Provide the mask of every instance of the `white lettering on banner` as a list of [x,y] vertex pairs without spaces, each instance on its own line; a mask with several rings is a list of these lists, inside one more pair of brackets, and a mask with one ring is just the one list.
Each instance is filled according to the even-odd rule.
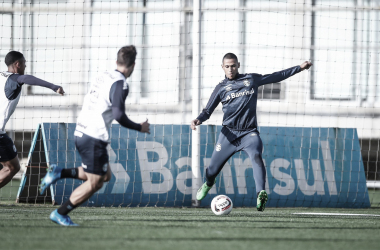
[[277,184],[275,186],[273,190],[275,192],[280,195],[289,195],[294,192],[295,188],[295,183],[292,177],[288,174],[281,171],[280,172],[280,168],[284,168],[286,171],[290,166],[290,162],[285,159],[281,158],[280,158],[273,160],[270,166],[270,168],[273,178],[285,184],[284,186]]
[[[169,169],[164,166],[168,160],[168,154],[166,148],[160,143],[152,141],[137,141],[136,145],[138,153],[139,162],[141,173],[143,192],[152,194],[153,193],[161,194],[170,191],[173,186],[173,177]],[[152,183],[151,174],[154,172],[159,173],[163,176],[163,180],[161,180],[161,183]],[[158,154],[159,160],[154,162],[148,162],[148,152],[154,152]]]
[[[116,179],[112,189],[111,193],[115,194],[118,193],[125,193],[128,187],[129,182],[130,178],[123,166],[119,163],[116,163],[117,159],[116,160],[116,155],[114,151],[111,147],[112,146],[108,145],[107,150],[109,155],[109,159],[111,172],[115,177]],[[109,182],[105,183],[104,183],[103,187],[97,192],[101,193],[104,193],[106,189],[109,184]]]
[[[162,143],[149,141],[147,142],[136,142],[141,173],[143,193],[166,193],[171,190],[174,184],[173,176],[170,170],[165,166],[169,159],[167,150]],[[322,178],[321,160],[313,159],[311,160],[314,182],[312,185],[308,185],[308,180],[312,179],[305,171],[304,163],[302,159],[294,159],[294,164],[296,172],[298,186],[301,192],[305,195],[325,195],[324,180],[328,182],[329,195],[337,195],[337,190],[334,171],[329,143],[328,141],[320,141],[324,164],[324,172],[325,180]],[[283,172],[290,169],[290,163],[287,159],[278,158],[271,162],[269,170],[274,179],[281,182],[273,187],[273,192],[282,195],[289,195],[293,193],[295,189],[295,181],[291,175]],[[110,158],[110,168],[113,175],[116,179],[111,191],[111,193],[125,193],[130,182],[130,178],[122,164],[117,163],[116,155],[109,144],[107,148]],[[238,194],[248,194],[246,182],[246,170],[252,167],[249,157],[243,161],[241,158],[233,158],[236,174],[237,188]],[[192,179],[193,169],[191,171],[173,172],[176,177],[176,188],[182,193],[187,195],[192,193],[192,186],[186,186],[187,179]],[[225,186],[226,194],[234,194],[233,178],[230,164],[227,162],[221,171]],[[176,165],[178,170],[185,166],[191,166],[191,157],[183,157],[176,160]],[[161,174],[163,178],[160,183],[153,183],[151,176],[153,172]],[[154,152],[158,154],[159,161],[151,162],[148,161],[148,152]],[[204,158],[204,171],[210,164],[211,158]],[[104,193],[108,185],[105,183],[98,193]],[[217,190],[214,184],[209,194],[217,194]],[[268,174],[266,176],[266,190],[269,195]],[[263,159],[265,165],[265,160]]]
[[[234,194],[234,190],[233,183],[231,167],[229,163],[227,162],[224,166],[221,172],[223,176],[224,183],[226,192],[226,194]],[[210,165],[211,159],[212,158],[204,158],[204,175],[205,177],[205,172],[207,167]],[[218,193],[216,191],[215,184],[209,192],[210,194],[214,194]]]
[[311,178],[306,176],[303,161],[302,159],[294,159],[297,178],[298,186],[302,193],[306,195],[314,195],[316,191],[318,195],[324,195],[325,193],[324,186],[324,182],[322,178],[322,174],[320,166],[320,161],[318,160],[311,160],[312,164],[313,173],[314,179],[314,184],[312,185],[308,185],[307,180]]
[[328,183],[329,193],[331,195],[337,195],[337,189],[335,179],[334,169],[333,169],[331,153],[329,146],[329,142],[327,141],[321,141],[320,143],[321,145],[324,162],[325,170],[325,179],[326,177]]
[[[187,186],[186,184],[186,180],[188,179],[192,180],[192,171],[183,171],[177,175],[176,181],[177,189],[184,194],[191,194],[192,192],[192,186]],[[175,163],[177,165],[178,169],[178,170],[185,166],[190,166],[191,168],[191,158],[189,157],[181,157],[183,158],[179,158]]]

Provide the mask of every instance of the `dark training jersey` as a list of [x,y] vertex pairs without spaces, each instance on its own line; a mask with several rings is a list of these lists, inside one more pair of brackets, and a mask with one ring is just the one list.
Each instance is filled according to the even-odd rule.
[[215,88],[206,106],[198,117],[197,119],[203,122],[209,119],[214,110],[221,101],[223,107],[222,109],[224,114],[223,119],[223,127],[227,127],[234,134],[245,131],[257,131],[257,117],[256,113],[258,88],[263,85],[282,81],[302,71],[299,65],[291,68],[270,74],[265,75],[255,74],[237,74],[235,78],[231,80],[226,77]]

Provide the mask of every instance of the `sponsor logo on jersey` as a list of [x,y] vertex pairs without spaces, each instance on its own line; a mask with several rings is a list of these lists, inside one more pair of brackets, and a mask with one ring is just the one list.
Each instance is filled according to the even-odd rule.
[[232,90],[232,86],[231,85],[233,84],[229,84],[225,87],[224,87],[226,92],[231,91]]
[[247,79],[243,81],[244,85],[248,87],[249,85],[250,87],[250,84],[249,79],[248,81]]
[[253,87],[250,91],[246,90],[245,90],[241,92],[236,93],[232,93],[226,97],[226,101],[232,99],[247,95],[251,95],[255,92],[254,91]]
[[216,150],[215,148],[216,151],[221,151],[221,145],[219,142],[216,146]]
[[108,163],[104,164],[102,170],[103,168],[103,172],[107,172],[108,167]]

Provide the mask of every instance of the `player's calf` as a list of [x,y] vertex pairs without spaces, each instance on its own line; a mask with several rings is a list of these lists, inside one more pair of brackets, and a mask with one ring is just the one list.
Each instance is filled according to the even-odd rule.
[[14,175],[15,175],[19,172],[20,168],[18,157],[16,156],[15,158],[9,161],[3,162],[0,163],[4,166],[3,167],[0,171],[0,188],[1,188],[11,181]]

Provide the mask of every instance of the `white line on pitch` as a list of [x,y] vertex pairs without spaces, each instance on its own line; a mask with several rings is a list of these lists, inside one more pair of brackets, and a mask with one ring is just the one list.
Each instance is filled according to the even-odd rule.
[[293,215],[319,215],[336,216],[380,216],[380,215],[372,214],[353,214],[337,213],[293,213]]

